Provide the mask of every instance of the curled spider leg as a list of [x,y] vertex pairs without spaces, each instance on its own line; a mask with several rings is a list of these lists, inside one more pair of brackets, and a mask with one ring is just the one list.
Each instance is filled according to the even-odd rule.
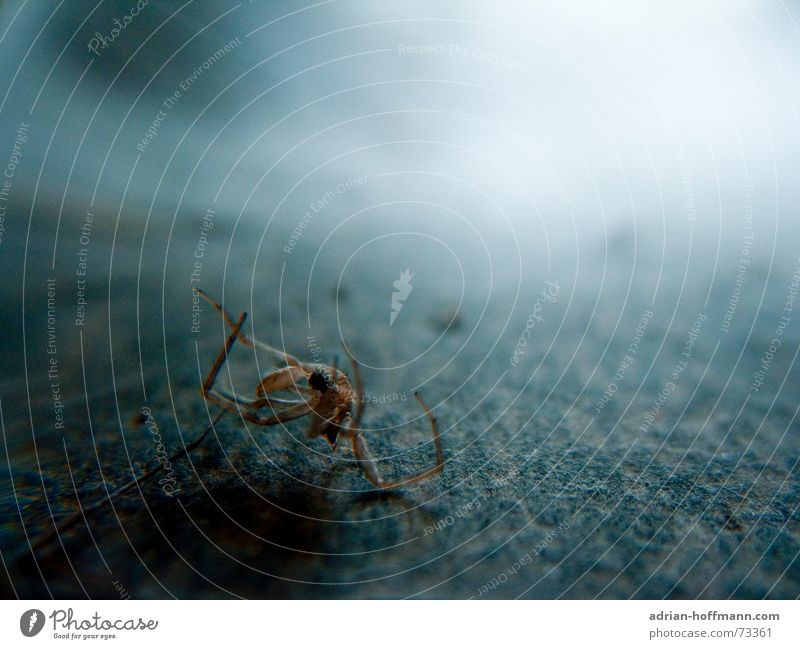
[[429,478],[443,471],[444,465],[444,458],[437,421],[420,394],[416,391],[415,396],[431,422],[436,453],[436,463],[432,468],[421,471],[401,479],[389,481],[383,479],[371,454],[365,439],[356,431],[352,436],[353,449],[357,458],[360,462],[365,475],[374,486],[380,489],[390,489],[415,483]]
[[[215,389],[211,385],[202,391],[205,398],[215,403],[228,411],[238,415],[251,422],[263,426],[270,426],[280,423],[285,423],[304,416],[312,412],[312,404],[307,401],[298,401],[278,399],[267,395],[255,399],[251,399],[239,396],[221,389]],[[285,409],[275,412],[270,416],[258,415],[258,410],[268,406],[272,408],[273,404],[288,405]]]
[[288,366],[266,374],[258,383],[255,390],[257,396],[266,396],[273,392],[294,392],[300,395],[304,393],[310,393],[311,389],[303,385],[306,381],[306,375],[300,367]]
[[[266,352],[272,356],[274,360],[284,363],[290,366],[300,366],[303,364],[297,358],[287,352],[279,350],[254,338],[249,337],[240,329],[238,335],[240,341],[248,347],[260,349]],[[197,292],[202,297],[220,313],[229,327],[234,328],[236,323],[220,303],[215,300],[204,291],[198,288]]]
[[309,402],[298,402],[270,416],[259,415],[257,410],[269,404],[269,398],[255,399],[248,399],[212,389],[203,394],[207,399],[227,410],[255,424],[262,426],[270,426],[280,423],[285,423],[309,414],[313,410]]
[[[204,382],[201,391],[204,397],[228,411],[238,415],[256,424],[266,426],[287,422],[305,415],[311,410],[311,406],[305,401],[297,402],[283,410],[267,417],[258,414],[257,409],[266,405],[265,396],[260,399],[245,399],[218,389],[214,389],[214,384],[220,371],[226,360],[235,341],[240,338],[240,331],[246,319],[247,315],[244,311],[233,325],[232,330]],[[230,318],[226,315],[226,320]]]

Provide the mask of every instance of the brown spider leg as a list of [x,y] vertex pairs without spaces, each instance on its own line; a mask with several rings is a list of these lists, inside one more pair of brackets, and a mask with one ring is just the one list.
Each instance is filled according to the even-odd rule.
[[312,410],[311,404],[306,402],[300,403],[267,417],[258,415],[256,411],[259,406],[259,400],[249,400],[210,390],[206,395],[207,398],[223,408],[248,420],[260,426],[270,426],[280,423],[285,423],[309,414]]
[[418,392],[414,394],[431,422],[436,452],[436,465],[430,469],[424,470],[400,480],[386,481],[382,479],[364,438],[357,432],[352,433],[353,450],[363,469],[366,477],[373,485],[380,489],[390,489],[415,483],[429,478],[438,473],[442,473],[444,466],[444,459],[438,426],[436,419]]
[[[306,403],[313,408],[314,398],[307,399],[303,398],[303,394],[310,394],[314,391],[304,386],[300,383],[306,381],[306,374],[301,368],[293,367],[285,367],[266,374],[257,385],[255,391],[258,398],[249,401],[248,405],[254,409],[269,407],[275,411],[275,405],[288,406],[299,406]],[[299,399],[287,399],[271,396],[272,392],[291,392],[296,391]]]
[[223,348],[217,357],[205,380],[201,390],[204,397],[232,413],[237,414],[258,425],[267,426],[289,421],[304,416],[311,410],[311,406],[305,402],[299,403],[269,417],[262,417],[255,412],[257,400],[244,399],[213,389],[213,385],[233,345],[239,336],[241,328],[246,320],[247,314],[243,311],[230,333]]
[[307,382],[307,373],[300,368],[290,366],[275,370],[264,375],[256,386],[255,391],[256,395],[261,396],[266,396],[270,393],[275,392],[290,392],[295,391],[299,393],[310,393],[311,389],[303,386],[303,382]]
[[308,429],[307,434],[307,438],[312,439],[319,436],[321,428],[327,421],[315,412],[311,414],[311,422]]
[[[219,372],[240,332],[241,329],[247,317],[247,312],[242,312],[239,317],[238,321],[232,325],[232,331],[229,335],[223,348],[218,355],[203,384],[202,389],[203,396],[207,396],[211,389],[217,377]],[[230,317],[225,313],[226,322]]]
[[[251,348],[258,348],[263,350],[290,366],[299,366],[303,364],[295,357],[287,352],[279,350],[254,338],[248,337],[244,332],[240,331],[239,338],[242,343]],[[198,288],[198,294],[200,295],[219,312],[221,313],[226,323],[232,328],[235,326],[234,321],[221,304],[212,298],[204,291]]]
[[276,406],[292,406],[301,405],[309,403],[309,401],[285,399],[276,397],[266,396],[255,398],[248,398],[240,396],[221,388],[215,388],[213,391],[216,396],[221,397],[235,404],[256,410],[262,408],[269,407],[275,410]]
[[360,365],[348,351],[348,355],[353,373],[355,384],[356,409],[353,422],[355,428],[359,428],[360,426],[364,410],[365,402],[362,375],[360,371]]

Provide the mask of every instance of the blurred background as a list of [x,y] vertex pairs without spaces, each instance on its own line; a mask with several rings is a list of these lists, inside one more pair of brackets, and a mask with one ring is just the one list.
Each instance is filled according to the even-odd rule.
[[[798,594],[797,369],[800,268],[800,150],[798,6],[772,2],[542,2],[195,1],[31,2],[0,3],[0,238],[3,362],[0,390],[7,471],[0,478],[4,522],[0,536],[9,596],[116,596],[115,579],[136,596],[471,597],[536,547],[536,560],[490,596],[794,597]],[[441,421],[448,463],[445,475],[394,497],[372,495],[362,474],[321,442],[305,440],[303,421],[267,431],[227,416],[192,460],[178,463],[181,498],[144,484],[40,549],[29,546],[76,510],[162,461],[142,408],[152,411],[170,453],[195,438],[215,415],[197,391],[227,332],[216,313],[197,299],[196,287],[207,290],[235,314],[247,310],[249,333],[305,359],[327,362],[350,353],[363,365],[369,399],[365,429],[388,475],[418,470],[434,457],[426,422],[410,395],[421,390]],[[266,359],[240,349],[221,379],[246,394],[270,364]]]

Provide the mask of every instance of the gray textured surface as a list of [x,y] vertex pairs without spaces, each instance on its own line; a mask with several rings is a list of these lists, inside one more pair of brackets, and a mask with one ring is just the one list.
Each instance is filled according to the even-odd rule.
[[[63,438],[44,423],[35,436],[42,477],[35,464],[21,384],[5,384],[21,398],[2,401],[13,480],[3,477],[3,556],[18,595],[116,597],[115,579],[134,597],[475,597],[797,597],[798,563],[796,376],[790,355],[799,349],[793,332],[770,374],[770,387],[743,400],[762,342],[746,345],[737,370],[736,340],[718,338],[718,311],[711,307],[688,366],[647,433],[640,430],[653,399],[669,378],[697,313],[693,307],[677,310],[669,330],[665,327],[671,296],[665,290],[633,363],[614,398],[598,416],[594,408],[631,340],[642,309],[624,309],[618,334],[610,335],[625,295],[625,282],[604,281],[599,294],[588,278],[576,283],[553,269],[561,290],[515,368],[508,359],[534,302],[530,296],[513,307],[510,325],[499,306],[483,316],[467,297],[455,325],[407,372],[364,371],[368,393],[412,392],[419,379],[441,371],[421,388],[441,421],[447,465],[444,476],[392,493],[375,493],[346,453],[331,457],[324,441],[305,442],[303,421],[271,429],[247,428],[228,415],[199,449],[176,465],[177,498],[166,497],[152,481],[89,517],[90,537],[83,523],[37,553],[34,565],[19,523],[33,540],[50,526],[49,508],[60,520],[80,502],[91,503],[104,491],[98,463],[110,486],[130,478],[129,462],[140,472],[154,464],[154,444],[146,427],[133,421],[143,406],[137,352],[134,303],[114,300],[112,320],[126,323],[113,329],[116,397],[111,385],[106,316],[98,315],[91,345],[84,334],[92,441],[81,384],[66,379],[69,424]],[[209,422],[197,390],[199,376],[193,348],[196,339],[204,372],[222,340],[222,327],[210,311],[203,314],[203,334],[187,338],[187,314],[165,324],[169,379],[163,361],[160,317],[140,320],[147,400],[170,452],[180,447],[180,432],[188,443]],[[407,330],[387,328],[388,299],[377,300],[391,268],[339,293],[338,302],[368,330],[351,340],[362,359],[406,355],[410,330],[425,344],[442,334],[441,305],[421,268],[403,316]],[[370,442],[387,476],[425,467],[434,458],[429,430],[411,398],[387,405],[369,404],[365,419]],[[265,326],[275,308],[255,308],[253,319],[261,336],[274,342],[282,321],[288,350],[304,354],[304,308],[289,300],[273,327]],[[316,335],[328,355],[339,352],[336,320],[322,317]],[[244,391],[255,370],[248,352],[233,355],[234,381]],[[320,282],[313,302],[316,316],[336,309],[336,295],[329,282]],[[229,306],[249,303],[246,294],[233,288],[226,293]],[[635,273],[640,287],[652,280],[645,261]],[[62,344],[61,362],[70,365],[77,348]],[[39,405],[33,415],[48,422],[47,406]],[[533,281],[521,291],[531,296],[543,283]],[[786,275],[776,278],[777,296],[785,289]],[[500,289],[491,299],[514,301]],[[759,317],[773,321],[762,304]],[[65,449],[74,475],[67,474]]]

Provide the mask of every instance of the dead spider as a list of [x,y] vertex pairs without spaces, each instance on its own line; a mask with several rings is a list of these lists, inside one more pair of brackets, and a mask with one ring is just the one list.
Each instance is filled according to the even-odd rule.
[[[198,289],[199,294],[221,313],[231,332],[204,381],[201,391],[204,397],[225,409],[261,426],[272,426],[306,416],[312,417],[307,438],[324,437],[335,450],[340,439],[348,440],[368,480],[377,488],[389,489],[421,481],[443,471],[444,463],[439,431],[436,419],[419,393],[414,394],[431,423],[436,453],[436,466],[399,480],[387,481],[382,478],[360,429],[364,403],[362,382],[357,362],[350,356],[356,387],[354,391],[345,373],[336,368],[336,361],[330,366],[303,362],[292,356],[246,335],[241,329],[248,314],[243,312],[235,322],[222,306],[203,291]],[[213,387],[217,377],[237,337],[246,346],[269,353],[280,367],[265,374],[255,387],[255,398],[247,398]],[[297,397],[289,399],[271,396],[283,392],[293,393]],[[271,414],[259,414],[262,409],[271,410]]]

